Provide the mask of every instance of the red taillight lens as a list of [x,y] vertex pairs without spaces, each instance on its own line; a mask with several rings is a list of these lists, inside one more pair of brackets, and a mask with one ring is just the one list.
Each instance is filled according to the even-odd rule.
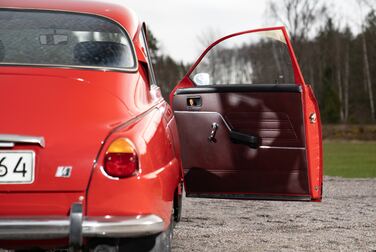
[[138,167],[138,160],[137,155],[134,149],[132,144],[126,139],[118,139],[112,143],[109,148],[105,156],[104,165],[104,169],[107,174],[113,177],[123,178],[131,176],[136,174]]
[[107,174],[111,176],[116,177],[122,178],[131,176],[136,173],[137,167],[137,157],[135,154],[131,153],[108,153],[105,158],[104,167]]

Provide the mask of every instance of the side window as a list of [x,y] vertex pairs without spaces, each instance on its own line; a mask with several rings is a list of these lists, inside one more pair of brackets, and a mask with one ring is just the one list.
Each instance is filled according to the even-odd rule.
[[287,43],[282,30],[272,30],[241,34],[234,36],[224,40],[212,47],[206,54],[193,71],[190,76],[196,85],[220,85],[243,84],[295,84],[294,73]]
[[155,76],[151,58],[149,48],[147,42],[146,28],[145,24],[143,24],[142,29],[139,36],[140,36],[139,39],[144,53],[147,57],[148,71],[149,78],[151,83],[151,85],[157,85],[156,77]]

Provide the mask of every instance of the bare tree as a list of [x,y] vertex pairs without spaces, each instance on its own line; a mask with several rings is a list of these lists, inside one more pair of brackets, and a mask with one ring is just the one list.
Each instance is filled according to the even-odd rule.
[[[365,20],[364,18],[362,19],[361,28],[362,55],[364,67],[363,69],[364,73],[364,80],[366,92],[368,93],[370,109],[371,111],[371,120],[374,121],[375,119],[375,108],[372,84],[371,74],[369,65],[368,52],[368,48],[366,38],[366,27]],[[364,7],[373,9],[373,6],[370,1],[366,0],[362,0],[358,2],[360,8],[362,13],[362,8]]]
[[376,3],[375,1],[365,0],[360,0],[359,2],[366,6],[367,7],[372,10],[376,9]]
[[344,105],[343,107],[344,102],[343,88],[343,80],[341,72],[341,56],[339,52],[340,44],[340,40],[337,35],[335,39],[336,48],[335,53],[336,73],[336,78],[338,89],[338,94],[340,106],[340,118],[341,122],[344,122],[345,120]]
[[302,41],[307,40],[313,29],[317,23],[326,12],[326,7],[321,0],[314,1],[310,0],[283,0],[281,1],[270,1],[268,4],[268,8],[272,17],[283,23],[289,30],[293,42]]
[[371,119],[374,120],[375,118],[375,109],[373,93],[372,83],[370,70],[368,56],[368,49],[365,36],[365,31],[364,28],[361,36],[362,44],[362,49],[364,68],[364,80],[366,85],[369,98],[371,114]]
[[222,36],[220,30],[212,28],[210,28],[202,32],[197,37],[197,38],[199,44],[199,48],[200,52],[202,52],[210,45]]
[[303,73],[310,78],[309,81],[315,88],[312,60],[312,55],[314,50],[308,42],[313,33],[314,29],[320,25],[325,15],[326,17],[327,9],[323,0],[318,0],[314,1],[310,0],[270,0],[268,4],[267,11],[271,17],[282,23],[288,29],[298,59],[301,64]]
[[345,64],[344,91],[344,116],[343,120],[346,124],[348,122],[349,116],[349,91],[350,71],[350,48],[348,40],[346,43],[345,56]]

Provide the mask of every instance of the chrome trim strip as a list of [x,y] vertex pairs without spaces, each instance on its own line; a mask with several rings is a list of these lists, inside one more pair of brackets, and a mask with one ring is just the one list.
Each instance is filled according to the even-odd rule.
[[103,166],[100,166],[100,170],[104,176],[111,180],[115,180],[116,181],[120,180],[119,177],[113,177],[107,174],[107,172],[105,171]]
[[79,65],[69,65],[49,64],[45,64],[25,63],[14,63],[2,62],[1,61],[0,66],[11,67],[29,67],[50,68],[60,69],[85,70],[95,70],[105,72],[116,72],[133,73],[137,72],[138,67],[132,68],[126,68],[106,67],[91,66]]
[[163,231],[164,224],[163,220],[159,217],[155,215],[146,215],[144,216],[141,215],[133,217],[112,217],[108,216],[95,218],[91,218],[83,222],[83,237],[114,237],[118,238],[123,237],[135,237],[154,234],[159,233]]
[[[138,215],[136,216],[126,216],[122,217],[118,216],[87,217],[83,220],[82,227],[82,231],[83,237],[114,237],[118,238],[123,237],[135,237],[156,234],[164,231],[164,222],[158,215]],[[66,238],[69,236],[70,222],[68,217],[53,217],[49,218],[45,217],[35,218],[14,218],[10,217],[8,218],[2,217],[0,220],[0,240],[28,240]]]
[[0,134],[0,142],[20,143],[22,143],[37,144],[44,148],[45,146],[45,141],[44,137],[32,136],[19,135],[7,134]]
[[55,218],[53,219],[36,218],[24,219],[9,219],[11,218],[4,219],[0,219],[0,239],[5,240],[23,240],[46,239],[50,239],[63,238],[68,236],[69,230],[69,218]]
[[306,148],[304,147],[291,147],[275,146],[261,146],[258,148],[263,149],[278,149],[293,150],[306,150]]
[[11,148],[15,146],[16,145],[12,142],[0,142],[0,148]]

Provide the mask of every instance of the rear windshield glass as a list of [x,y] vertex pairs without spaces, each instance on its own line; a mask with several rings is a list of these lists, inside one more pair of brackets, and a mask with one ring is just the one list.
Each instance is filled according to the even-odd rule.
[[32,11],[0,10],[0,64],[23,65],[71,66],[97,68],[109,68],[132,69],[136,67],[135,55],[128,36],[126,32],[115,23],[107,19],[91,15],[58,12]]

